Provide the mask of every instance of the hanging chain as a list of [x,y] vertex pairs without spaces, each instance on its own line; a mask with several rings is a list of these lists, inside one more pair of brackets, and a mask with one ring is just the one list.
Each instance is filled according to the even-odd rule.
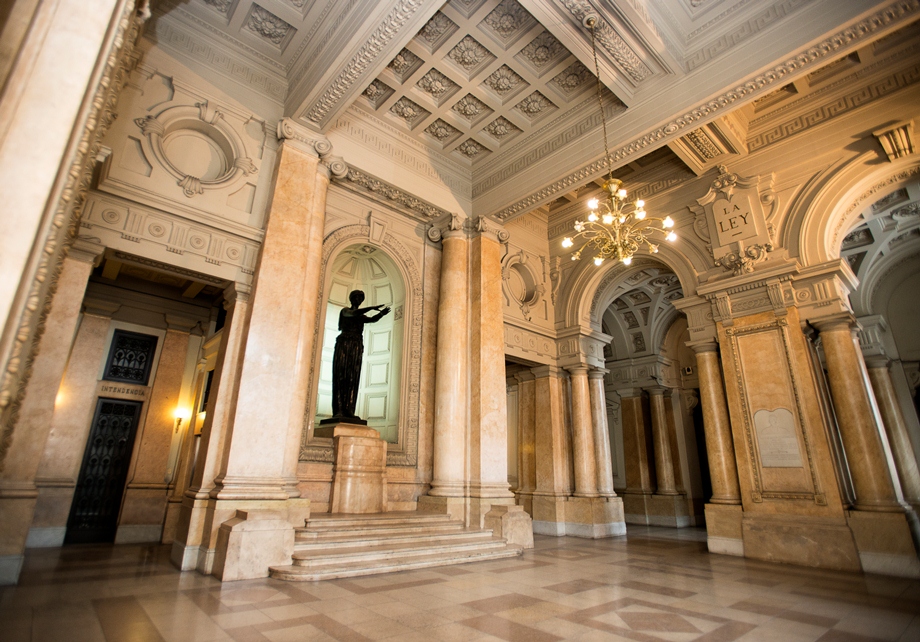
[[608,171],[608,180],[613,179],[612,170],[612,161],[610,155],[608,143],[606,119],[605,114],[602,97],[602,86],[599,71],[596,42],[596,32],[595,34],[596,23],[590,25],[592,40],[592,48],[596,77],[597,98],[602,120],[603,137],[605,153],[605,161]]

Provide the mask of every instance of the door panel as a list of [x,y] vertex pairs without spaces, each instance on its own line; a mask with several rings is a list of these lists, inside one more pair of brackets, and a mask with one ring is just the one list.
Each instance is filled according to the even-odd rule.
[[68,522],[65,544],[74,543],[109,542],[114,541],[123,491],[133,448],[133,444],[142,406],[141,402],[99,398],[85,452]]

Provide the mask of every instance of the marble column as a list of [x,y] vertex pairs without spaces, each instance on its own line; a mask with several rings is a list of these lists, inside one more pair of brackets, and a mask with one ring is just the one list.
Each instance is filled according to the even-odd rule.
[[621,399],[621,414],[623,426],[623,436],[626,465],[626,493],[635,494],[651,495],[653,491],[648,449],[649,445],[648,430],[641,389],[624,389],[619,391]]
[[518,495],[519,501],[523,503],[528,512],[532,512],[532,501],[530,497],[536,488],[535,451],[535,423],[536,419],[535,406],[535,378],[532,372],[519,372],[514,375],[518,383],[518,402],[519,448],[518,467],[519,484]]
[[865,366],[854,335],[854,321],[848,314],[811,322],[818,328],[826,360],[829,381],[836,415],[853,482],[857,510],[892,512],[904,511],[897,498],[875,415],[872,408],[873,403],[865,379]]
[[729,416],[716,342],[707,342],[691,346],[696,354],[700,391],[700,402],[702,407],[705,439],[713,494],[708,500],[710,504],[741,505],[740,491]]
[[670,443],[664,396],[665,388],[656,387],[648,390],[649,396],[651,416],[657,486],[656,495],[677,495]]
[[477,523],[477,511],[484,516],[491,508],[491,504],[514,504],[508,482],[508,465],[507,405],[504,358],[504,332],[502,307],[501,238],[507,239],[507,233],[484,218],[478,218],[470,244],[471,259],[470,264],[470,328],[470,483],[472,522]]
[[251,288],[247,285],[236,283],[225,289],[223,306],[227,313],[221,333],[217,359],[211,383],[211,390],[191,481],[184,497],[171,553],[171,561],[181,570],[189,570],[198,567],[202,572],[210,573],[210,561],[207,554],[215,545],[216,527],[205,533],[210,497],[215,485],[225,450],[235,392],[234,384],[238,377],[242,348],[244,343]]
[[143,423],[135,438],[137,443],[125,490],[115,543],[160,542],[165,517],[169,484],[165,477],[171,443],[176,426],[175,413],[181,394],[190,337],[190,323],[171,319],[171,315],[167,315],[168,328],[160,352],[155,378],[152,382]]
[[531,370],[534,376],[534,436],[536,488],[533,494],[533,525],[535,533],[561,536],[565,534],[565,513],[567,476],[565,438],[565,371],[553,366],[540,366]]
[[576,497],[597,497],[597,473],[595,459],[594,429],[588,379],[588,369],[585,365],[567,368],[571,378],[572,392],[573,452]]
[[613,482],[613,474],[612,455],[608,422],[605,386],[605,375],[607,371],[602,369],[592,369],[589,373],[589,387],[592,421],[594,432],[594,441],[596,453],[597,485],[598,495],[605,497],[616,497]]
[[[88,279],[104,248],[78,238],[65,259],[32,368],[32,374],[21,405],[4,465],[0,470],[0,512],[3,516],[4,527],[0,529],[0,585],[16,583],[34,516],[35,507],[39,492],[35,484],[35,479],[50,432],[56,399],[80,317],[79,313]],[[28,545],[45,545],[42,541],[31,541]]]
[[905,498],[916,510],[920,509],[920,474],[906,423],[894,388],[889,369],[890,363],[886,358],[867,358],[868,373],[883,420],[896,465]]
[[469,369],[468,359],[469,271],[468,241],[460,219],[455,216],[447,230],[442,232],[442,254],[438,322],[435,392],[435,416],[433,450],[433,479],[429,495],[436,497],[463,497],[466,489],[465,478],[467,463],[467,450],[466,435],[469,410],[467,400]]

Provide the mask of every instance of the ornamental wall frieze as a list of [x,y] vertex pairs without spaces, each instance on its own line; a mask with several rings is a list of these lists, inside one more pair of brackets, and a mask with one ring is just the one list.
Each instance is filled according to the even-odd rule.
[[557,344],[554,338],[546,334],[537,332],[515,325],[513,321],[505,321],[504,326],[504,343],[506,353],[529,359],[544,364],[554,364],[558,356]]
[[[676,138],[685,130],[697,128],[702,120],[708,120],[734,109],[737,103],[747,100],[784,81],[789,75],[800,72],[807,68],[817,68],[840,50],[871,39],[875,33],[892,25],[910,20],[920,9],[920,0],[900,0],[789,58],[771,69],[755,76],[714,98],[688,111],[664,125],[612,151],[611,156],[614,165],[619,165],[642,154],[648,149]],[[598,159],[531,195],[497,212],[496,218],[506,221],[555,197],[572,187],[597,177],[607,168],[604,159]]]
[[260,246],[260,242],[196,222],[192,222],[175,214],[110,197],[94,191],[89,196],[81,224],[83,229],[92,231],[107,247],[150,258],[159,256],[163,263],[181,262],[186,266],[193,265],[200,272],[220,279],[250,283],[254,273]]
[[390,184],[375,178],[353,167],[349,167],[347,172],[338,183],[343,187],[369,197],[390,207],[394,208],[415,219],[427,222],[437,218],[449,215],[448,211],[431,204],[413,195]]
[[[609,23],[603,19],[599,19],[595,29],[597,41],[617,65],[626,72],[633,81],[637,83],[642,81],[652,75],[651,69],[647,66]],[[588,15],[597,15],[596,11],[587,0],[562,0],[563,5],[576,19],[580,24]]]

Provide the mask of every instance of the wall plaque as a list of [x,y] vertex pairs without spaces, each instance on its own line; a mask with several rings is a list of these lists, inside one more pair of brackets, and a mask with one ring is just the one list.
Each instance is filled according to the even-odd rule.
[[711,244],[711,250],[715,265],[731,270],[736,275],[752,272],[754,264],[766,257],[766,253],[772,251],[773,247],[765,206],[772,210],[775,205],[775,195],[772,188],[773,175],[763,178],[759,176],[744,178],[730,171],[723,165],[718,165],[719,175],[713,182],[708,192],[689,208],[696,214],[694,229],[701,238]]
[[765,468],[803,468],[803,463],[793,414],[789,409],[779,408],[771,411],[761,409],[754,414],[753,419],[760,453],[761,465]]

